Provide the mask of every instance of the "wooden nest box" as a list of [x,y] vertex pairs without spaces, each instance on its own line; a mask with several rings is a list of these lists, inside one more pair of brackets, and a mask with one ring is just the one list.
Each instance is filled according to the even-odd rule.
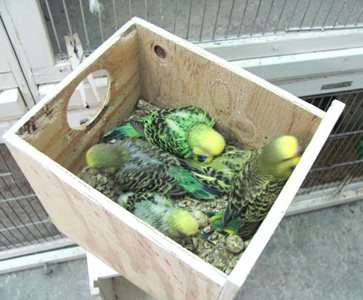
[[[5,141],[54,223],[60,231],[110,266],[127,279],[157,299],[233,299],[288,208],[344,107],[342,103],[334,100],[327,113],[242,69],[234,67],[227,62],[174,35],[138,18],[133,18],[96,50],[74,71],[22,118],[5,136]],[[98,141],[105,131],[127,118],[133,112],[136,102],[141,98],[161,107],[175,107],[193,105],[205,110],[216,119],[218,128],[228,139],[236,139],[243,145],[255,147],[280,135],[295,135],[306,150],[302,158],[261,226],[230,275],[225,274],[149,226],[75,176],[85,165],[85,152]],[[75,130],[69,127],[67,120],[67,105],[72,94],[80,82],[89,74],[100,69],[107,70],[109,82],[108,91],[95,118]]]

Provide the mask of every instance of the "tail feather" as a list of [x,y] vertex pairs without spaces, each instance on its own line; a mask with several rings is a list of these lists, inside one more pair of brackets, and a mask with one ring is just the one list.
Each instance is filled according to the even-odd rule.
[[203,184],[193,177],[192,173],[182,167],[174,167],[170,169],[168,173],[178,180],[178,184],[186,190],[189,194],[197,199],[207,200],[214,199],[221,195],[218,191]]
[[129,137],[138,138],[142,136],[129,122],[127,122],[118,125],[106,132],[100,141],[104,142],[114,138],[122,138]]
[[238,217],[231,219],[224,225],[222,225],[222,224],[224,213],[223,211],[215,213],[210,213],[209,216],[209,220],[213,227],[220,231],[225,232],[229,234],[238,234],[239,231],[243,224],[242,220]]
[[238,235],[242,238],[246,240],[252,238],[253,236],[257,231],[262,222],[263,221],[259,221],[257,222],[243,223],[241,227],[240,227],[238,231]]

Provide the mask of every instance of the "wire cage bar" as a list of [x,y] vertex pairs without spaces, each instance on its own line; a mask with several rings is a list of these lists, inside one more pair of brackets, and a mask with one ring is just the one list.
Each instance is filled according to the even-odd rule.
[[342,183],[346,184],[363,180],[363,90],[357,90],[353,91],[303,97],[302,98],[306,101],[315,105],[324,110],[328,108],[333,99],[337,99],[345,103],[346,107],[318,157],[313,167],[304,182],[300,193],[308,193],[341,185]]
[[114,0],[110,1],[100,0],[101,8],[97,11],[90,12],[89,0],[71,1],[67,0],[57,1],[39,0],[55,52],[59,55],[64,56],[66,52],[63,36],[77,32],[82,42],[89,51],[97,48],[100,44],[133,16],[139,16],[179,36],[195,43],[202,42],[227,40],[265,35],[288,34],[294,32],[347,29],[352,28],[359,28],[363,26],[363,1],[355,0],[338,1],[334,0],[261,0],[257,1],[245,0],[173,0],[169,1],[155,0]]
[[0,251],[12,249],[20,246],[24,246],[41,243],[47,241],[58,239],[63,236],[50,221],[46,212],[36,196],[19,168],[13,159],[5,144],[0,144]]

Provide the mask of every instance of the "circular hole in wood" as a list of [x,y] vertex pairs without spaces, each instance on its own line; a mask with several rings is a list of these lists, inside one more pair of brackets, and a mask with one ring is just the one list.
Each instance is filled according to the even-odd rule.
[[166,56],[166,51],[160,46],[156,45],[154,48],[155,53],[161,58],[165,58]]
[[86,76],[78,85],[74,91],[68,103],[67,110],[67,119],[69,126],[73,129],[82,130],[93,121],[105,105],[108,100],[109,80],[108,74],[106,70],[97,70]]

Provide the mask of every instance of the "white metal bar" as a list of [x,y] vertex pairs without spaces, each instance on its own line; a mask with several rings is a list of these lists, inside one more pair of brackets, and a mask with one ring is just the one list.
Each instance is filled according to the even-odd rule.
[[57,250],[41,253],[2,261],[0,261],[0,274],[2,274],[19,271],[32,268],[40,267],[46,264],[53,264],[76,259],[85,258],[86,252],[83,248],[79,247],[73,247],[67,249]]
[[[53,62],[53,52],[49,53],[50,46],[49,39],[43,37],[44,31],[42,31],[44,23],[40,22],[34,24],[39,30],[36,40],[40,39],[39,50],[34,45],[31,34],[26,37],[28,24],[21,18],[24,18],[24,12],[21,6],[14,4],[14,2],[7,0],[0,0],[1,19],[0,24],[0,33],[1,45],[4,45],[2,49],[11,68],[20,90],[28,107],[32,107],[39,99],[39,94],[32,73],[32,67],[39,66],[46,66]],[[36,18],[39,13],[39,3],[32,1],[27,2],[29,8]]]
[[[18,89],[14,89],[10,89],[0,92],[0,121],[1,121],[13,120],[19,118],[26,112],[26,108],[24,104],[23,99]],[[2,200],[0,200],[1,204]]]
[[42,243],[38,243],[33,245],[25,246],[12,249],[3,251],[0,251],[0,261],[3,260],[31,254],[46,251],[64,247],[67,247],[75,244],[73,241],[67,238],[61,238],[50,241],[47,241]]
[[[204,27],[205,16],[206,10],[207,0],[204,0],[204,5],[202,17],[201,26],[200,30],[199,41],[203,40],[202,39],[202,35]],[[174,29],[174,34],[175,32],[175,27]],[[176,0],[176,4],[177,2],[177,0]]]
[[216,31],[218,23],[219,16],[220,12],[221,0],[219,0],[218,3],[217,12],[215,20],[214,28],[213,31],[212,40],[216,39],[215,38]]
[[363,8],[362,8],[360,13],[356,21],[355,25],[357,26],[357,24],[358,24],[361,17],[363,13]]
[[84,11],[83,7],[82,0],[79,0],[79,2],[81,14],[82,21],[85,35],[87,46],[89,49],[90,51],[91,49],[91,47],[89,39],[87,27],[85,18]]
[[62,0],[65,13],[67,23],[69,32],[71,36],[73,36],[73,32],[71,24],[68,13],[68,8],[66,2],[66,0]]
[[115,26],[115,31],[117,31],[118,27],[117,16],[116,9],[116,5],[115,0],[112,0],[113,8],[113,14]]
[[128,1],[129,15],[130,19],[132,16],[132,6],[131,8],[132,5],[131,0]]
[[291,25],[291,23],[296,12],[299,2],[299,0],[296,0],[295,6],[292,15],[291,13],[291,17],[288,24],[286,28],[286,30],[290,30],[289,29]]
[[104,36],[103,30],[102,19],[101,14],[102,16],[102,10],[101,10],[97,13],[98,15],[99,26],[100,30],[102,44],[105,41]]
[[356,0],[354,5],[351,10],[344,24],[344,26],[347,26],[349,20],[351,16],[355,10],[356,5],[358,4],[358,0]]
[[243,23],[245,16],[249,1],[250,0],[246,0],[246,2],[243,13],[241,20],[239,29],[238,33],[238,37],[240,37],[243,24]]
[[323,23],[321,27],[324,28],[327,21],[329,17],[331,12],[336,0],[333,0],[331,5],[326,15],[326,18],[325,18]]
[[218,43],[212,42],[197,43],[198,46],[214,54],[227,60],[232,61],[268,57],[275,57],[285,55],[289,55],[314,52],[326,51],[342,49],[349,49],[363,47],[363,42],[362,38],[363,33],[363,29],[357,29],[353,30],[348,30],[325,32],[306,32],[287,35],[269,36],[255,37],[247,39],[231,40],[223,41]]
[[45,0],[45,3],[47,8],[48,14],[50,19],[53,32],[56,40],[56,45],[57,43],[59,53],[62,52],[61,46],[60,44],[58,35],[54,21],[52,13],[50,9],[48,0]]
[[294,200],[291,204],[285,216],[289,216],[329,207],[344,204],[363,199],[363,182],[358,182],[360,183],[356,183],[345,185],[343,188],[338,194],[334,195],[336,187],[321,190],[304,195],[296,196]]
[[275,34],[277,31],[282,18],[283,12],[284,12],[287,1],[288,0],[285,0],[283,6],[281,10],[277,24],[275,28]]
[[175,4],[174,15],[173,33],[175,34],[176,30],[176,24],[177,16],[178,0],[175,0]]
[[[21,68],[13,48],[9,40],[4,27],[2,20],[0,18],[0,41],[1,47],[4,57],[8,62],[9,66],[11,66],[12,74],[27,106],[30,108],[35,105],[35,102],[31,91],[27,83],[27,81]],[[13,88],[13,86],[9,86],[8,88]],[[6,86],[3,88],[7,88]]]
[[253,23],[250,34],[252,36],[254,31],[256,22],[257,20],[261,5],[262,0],[260,0],[258,4],[258,5],[255,16],[253,20]]
[[[67,52],[70,58],[69,59],[71,63],[72,69],[75,70],[81,62],[83,57],[83,50],[81,44],[80,46],[80,41],[76,32],[74,35],[70,37],[66,36],[65,37]],[[85,108],[89,108],[89,106],[88,102],[86,98],[84,83],[83,79],[79,84],[79,89],[82,101]],[[74,49],[77,49],[77,53],[75,53]]]
[[307,13],[310,7],[312,0],[309,0],[307,7],[303,15],[303,17],[300,23],[300,26],[298,27],[302,27],[302,25],[307,15]]
[[190,0],[189,13],[187,27],[187,33],[186,38],[188,41],[189,37],[190,28],[191,18],[193,4],[193,0]]
[[333,92],[339,92],[363,88],[363,72],[354,72],[350,73],[346,73],[334,74],[328,76],[324,75],[320,75],[308,77],[300,78],[296,78],[292,80],[284,80],[278,81],[270,80],[270,82],[291,93],[297,96],[302,96],[319,94],[323,93],[321,89],[322,85],[349,81],[353,83],[348,87],[341,87],[326,91],[324,91],[328,93]]
[[317,9],[314,17],[310,27],[313,28],[317,17],[320,11],[321,7],[323,3],[323,0],[320,0],[319,6],[318,9]]
[[273,6],[274,6],[275,0],[272,0],[268,13],[268,15],[267,15],[264,27],[262,31],[262,34],[265,34],[267,25],[270,17]]
[[[235,4],[235,0],[233,0],[231,7],[231,8],[228,21],[227,27],[225,35],[225,38],[229,37],[228,36],[230,25],[232,17],[233,12],[234,10]],[[274,1],[276,0],[272,0]]]
[[342,5],[339,10],[339,13],[338,13],[336,18],[333,24],[334,27],[338,26],[337,25],[337,21],[338,23],[339,17],[340,17],[344,7],[346,6],[346,2],[344,1],[342,1]]
[[287,81],[306,76],[330,75],[333,74],[363,71],[363,47],[361,48],[345,49],[343,50],[323,51],[281,56],[277,57],[268,57],[259,59],[241,60],[233,61],[232,64],[239,67],[246,69],[259,76],[267,80],[279,81],[283,80]]
[[[4,23],[5,27],[21,65],[27,78],[29,77],[28,81],[29,85],[31,83],[30,78],[27,73],[31,74],[31,69],[36,68],[45,67],[54,65],[54,54],[49,37],[48,31],[44,21],[43,14],[38,0],[30,0],[24,1],[22,5],[19,5],[18,1],[8,0],[0,0],[0,5],[1,17]],[[29,30],[29,25],[30,23],[33,29]],[[33,93],[37,92],[34,89]]]

